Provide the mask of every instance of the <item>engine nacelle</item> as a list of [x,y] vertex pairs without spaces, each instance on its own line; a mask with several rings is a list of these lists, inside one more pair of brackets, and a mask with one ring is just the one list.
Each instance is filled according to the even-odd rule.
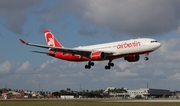
[[139,61],[140,57],[139,55],[127,55],[129,56],[125,56],[124,59],[125,60],[127,60],[129,62],[134,62]]
[[94,60],[104,60],[106,57],[105,53],[100,51],[96,52],[92,52],[91,55],[91,59]]

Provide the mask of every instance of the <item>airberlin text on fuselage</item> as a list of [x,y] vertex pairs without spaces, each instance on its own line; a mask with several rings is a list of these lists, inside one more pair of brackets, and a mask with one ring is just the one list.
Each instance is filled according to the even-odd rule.
[[117,45],[117,49],[129,48],[134,47],[140,46],[140,42],[136,41],[132,41],[134,42],[126,43],[128,42],[124,42],[122,43]]

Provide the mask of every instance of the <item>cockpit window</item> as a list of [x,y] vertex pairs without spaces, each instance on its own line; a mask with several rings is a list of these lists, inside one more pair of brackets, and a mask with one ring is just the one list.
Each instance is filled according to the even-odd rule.
[[156,41],[151,41],[151,43],[158,42]]

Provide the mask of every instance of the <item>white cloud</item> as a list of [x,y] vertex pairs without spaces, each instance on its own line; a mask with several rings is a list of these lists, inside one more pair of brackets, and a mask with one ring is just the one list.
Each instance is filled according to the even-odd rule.
[[[90,35],[88,36],[99,34],[100,31],[97,28],[90,30],[86,27],[94,25],[94,27],[99,27],[104,29],[109,28],[112,33],[111,35],[115,34],[119,36],[126,35],[145,36],[159,35],[176,30],[178,31],[179,27],[180,15],[180,0],[121,0],[97,0],[65,0],[61,2],[57,0],[53,1],[50,5],[43,7],[41,4],[48,1],[38,0],[20,0],[16,1],[12,0],[6,1],[0,1],[0,11],[1,15],[0,16],[7,20],[3,26],[14,33],[18,35],[27,35],[28,33],[24,34],[23,28],[24,24],[28,21],[28,15],[30,12],[35,14],[37,19],[41,21],[45,20],[46,21],[52,21],[56,22],[64,18],[59,17],[64,17],[68,14],[71,13],[78,18],[81,22],[82,27],[79,31],[80,34],[85,35]],[[38,9],[33,9],[31,7],[41,7]],[[33,10],[29,11],[31,8]]]
[[85,30],[82,32],[87,32],[85,33],[80,33],[88,35],[93,32],[86,29],[86,26],[94,24],[96,26],[102,27],[103,28],[107,28],[107,27],[113,32],[117,32],[118,34],[116,35],[135,35],[139,37],[148,35],[150,36],[155,35],[162,34],[176,30],[179,28],[180,15],[180,1],[178,0],[87,0],[64,0],[59,6],[58,2],[54,7],[53,9],[47,9],[50,10],[46,12],[42,12],[43,16],[48,15],[44,17],[52,16],[47,19],[57,21],[57,18],[64,16],[64,14],[71,12],[72,13],[82,22],[82,29],[79,31]]
[[130,65],[127,61],[122,61],[124,62],[120,62],[119,61],[118,66],[123,70]]
[[55,63],[55,62],[58,60],[54,58],[54,59],[46,61],[46,62],[42,64],[38,70],[42,70],[47,68],[51,66],[51,64]]
[[11,70],[12,66],[12,64],[8,61],[3,62],[5,63],[0,64],[0,73],[7,73]]
[[[28,35],[23,33],[23,28],[24,24],[28,21],[28,14],[33,14],[37,16],[35,17],[41,21],[45,20],[44,21],[48,22],[50,21],[57,22],[62,19],[65,19],[60,17],[66,17],[67,14],[72,13],[75,17],[81,21],[81,29],[79,30],[79,34],[93,36],[100,33],[100,32],[105,33],[99,30],[99,28],[105,29],[108,28],[112,32],[111,35],[116,35],[120,36],[125,35],[134,35],[139,37],[144,36],[160,35],[169,32],[174,31],[179,29],[180,13],[180,0],[110,0],[112,1],[106,0],[64,0],[62,3],[58,0],[54,0],[52,3],[44,7],[40,5],[43,3],[49,2],[41,0],[20,0],[16,1],[12,0],[6,1],[0,1],[0,9],[1,17],[8,21],[3,26],[17,35]],[[94,29],[89,30],[87,26],[99,27]],[[31,8],[36,7],[36,6],[40,8],[36,9]],[[30,11],[28,10],[33,9]],[[43,26],[38,26],[41,27]]]
[[14,33],[18,35],[24,35],[22,34],[26,35],[23,32],[23,26],[27,21],[27,17],[28,17],[27,13],[28,9],[39,4],[42,0],[15,0],[17,1],[11,0],[5,0],[7,1],[1,0],[0,3],[0,16],[1,16],[7,20],[7,21],[4,26],[6,28]]
[[180,80],[180,73],[177,73],[174,75],[175,79],[176,79]]
[[161,41],[162,45],[159,49],[158,51],[158,55],[161,57],[164,57],[162,59],[166,61],[180,61],[180,48],[178,47],[180,39],[180,38],[173,38],[165,41]]
[[123,72],[119,72],[115,70],[112,72],[112,77],[118,77],[116,78],[123,77],[129,77],[138,76],[138,74],[133,72],[132,70],[123,70]]
[[153,75],[158,76],[163,75],[165,73],[161,70],[162,71],[156,70],[153,72]]
[[31,70],[32,68],[31,67],[31,63],[30,65],[29,61],[27,61],[23,63],[22,66],[21,66],[15,71],[18,72],[27,72]]
[[178,27],[177,32],[179,35],[180,33],[180,27]]
[[176,82],[174,81],[179,81],[180,79],[180,73],[175,73],[172,75],[168,76],[168,77],[170,80]]
[[73,73],[59,74],[58,77],[61,78],[78,78],[86,75],[82,72],[76,72],[78,73]]

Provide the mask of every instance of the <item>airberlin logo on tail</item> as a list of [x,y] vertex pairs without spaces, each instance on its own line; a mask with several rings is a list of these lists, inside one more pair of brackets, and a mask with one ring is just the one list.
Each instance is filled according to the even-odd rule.
[[140,42],[136,41],[129,43],[125,42],[117,45],[117,49],[129,48],[134,47],[140,46]]
[[49,39],[48,44],[50,46],[55,46],[54,39],[52,38],[47,38]]

